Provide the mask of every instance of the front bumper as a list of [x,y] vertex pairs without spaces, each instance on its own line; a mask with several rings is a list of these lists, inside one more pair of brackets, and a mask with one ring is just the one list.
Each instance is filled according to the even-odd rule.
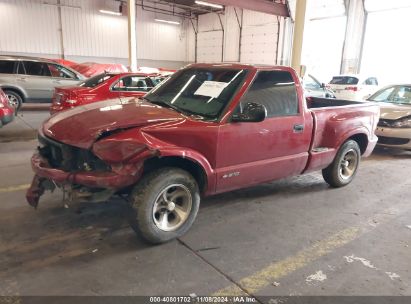
[[369,137],[368,144],[366,150],[363,154],[363,157],[367,157],[371,155],[376,145],[377,145],[378,137],[374,135],[371,139]]
[[113,172],[83,171],[77,172],[68,172],[58,169],[50,167],[46,159],[37,153],[32,156],[31,162],[32,168],[35,173],[31,186],[27,191],[26,196],[27,202],[35,208],[38,204],[39,198],[44,192],[43,182],[47,180],[51,181],[55,184],[60,185],[71,184],[84,186],[89,188],[112,189],[121,189],[136,183],[139,179],[142,173],[142,167],[135,171],[135,174],[124,174],[124,175]]
[[377,145],[383,146],[402,149],[411,149],[411,128],[396,128],[382,127],[378,127],[375,133],[380,138]]

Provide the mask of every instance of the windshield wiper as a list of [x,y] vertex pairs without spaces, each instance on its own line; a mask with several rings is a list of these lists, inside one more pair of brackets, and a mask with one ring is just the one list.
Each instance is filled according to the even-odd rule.
[[145,96],[144,99],[153,104],[158,105],[165,107],[170,108],[180,113],[182,113],[189,116],[193,116],[201,119],[205,119],[206,118],[202,115],[195,112],[184,109],[182,109],[166,102],[159,100],[154,101],[146,98]]
[[155,101],[148,99],[145,97],[143,99],[148,101],[149,102],[153,104],[158,105],[165,107],[170,108],[178,112],[181,112],[181,110],[177,107],[170,104],[166,102],[157,100]]

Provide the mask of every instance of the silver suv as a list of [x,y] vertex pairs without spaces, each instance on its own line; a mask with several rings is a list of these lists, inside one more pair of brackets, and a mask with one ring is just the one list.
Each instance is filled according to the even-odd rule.
[[15,108],[18,110],[23,102],[51,102],[51,100],[55,87],[60,86],[68,86],[75,85],[86,78],[77,72],[69,68],[49,60],[40,58],[17,56],[0,56],[0,88],[2,88]]

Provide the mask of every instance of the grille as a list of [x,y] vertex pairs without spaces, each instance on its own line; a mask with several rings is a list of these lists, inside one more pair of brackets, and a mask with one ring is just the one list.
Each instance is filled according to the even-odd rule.
[[58,142],[46,137],[39,135],[38,139],[41,145],[39,148],[39,152],[41,156],[47,159],[51,167],[63,170],[67,172],[88,171],[110,171],[110,167],[94,155],[90,150],[82,149]]
[[388,137],[378,136],[378,141],[380,144],[393,145],[401,145],[408,144],[410,141],[410,139],[402,138],[396,138]]

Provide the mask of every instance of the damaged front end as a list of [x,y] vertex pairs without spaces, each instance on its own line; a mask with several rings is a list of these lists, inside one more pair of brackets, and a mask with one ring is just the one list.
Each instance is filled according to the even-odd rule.
[[[37,152],[32,156],[31,163],[35,175],[26,195],[27,202],[36,209],[40,198],[46,190],[54,191],[56,187],[62,189],[64,203],[79,201],[94,202],[105,201],[118,191],[136,183],[142,174],[144,160],[156,154],[156,152],[146,148],[132,151],[130,144],[121,147],[112,143],[107,144],[105,140],[95,143],[92,149],[83,149],[52,140],[40,133],[39,138],[40,146]],[[120,152],[125,152],[127,157]],[[124,150],[119,152],[118,148]]]

